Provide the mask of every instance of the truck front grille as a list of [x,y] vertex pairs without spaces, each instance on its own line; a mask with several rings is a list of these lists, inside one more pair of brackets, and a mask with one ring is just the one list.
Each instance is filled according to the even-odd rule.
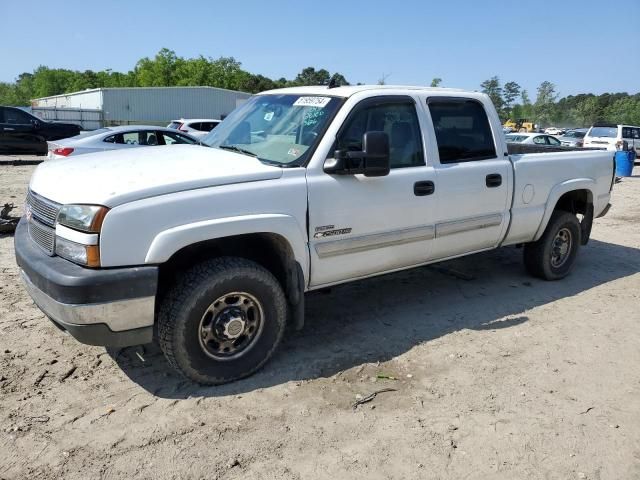
[[29,234],[32,240],[50,255],[53,255],[55,250],[55,226],[57,217],[60,207],[60,205],[36,194],[29,190],[27,195],[26,204],[26,210]]
[[57,216],[60,209],[61,205],[51,201],[29,190],[27,194],[26,203],[33,217],[42,223],[51,227],[55,227]]
[[31,219],[28,223],[28,229],[31,239],[42,248],[50,255],[53,255],[55,246],[55,231],[53,228],[46,226],[35,220]]

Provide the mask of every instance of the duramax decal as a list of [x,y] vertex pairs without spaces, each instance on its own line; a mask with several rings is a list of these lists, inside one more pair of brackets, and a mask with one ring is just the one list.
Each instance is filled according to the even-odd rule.
[[316,227],[316,233],[314,234],[314,238],[321,238],[348,234],[352,232],[352,228],[334,229],[334,225],[329,225],[331,226]]

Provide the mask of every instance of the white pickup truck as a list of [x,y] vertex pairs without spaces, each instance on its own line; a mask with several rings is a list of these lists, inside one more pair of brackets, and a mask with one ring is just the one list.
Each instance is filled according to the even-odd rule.
[[250,375],[267,362],[280,342],[286,327],[301,328],[304,321],[304,292],[509,245],[523,245],[525,266],[531,274],[551,281],[568,275],[580,247],[588,241],[593,219],[607,212],[614,176],[613,153],[601,151],[557,151],[509,155],[498,116],[486,94],[458,90],[381,86],[343,87],[299,87],[266,92],[252,97],[203,140],[204,146],[188,145],[91,154],[74,159],[48,161],[39,166],[31,179],[24,216],[15,235],[16,256],[26,288],[37,305],[58,326],[86,344],[124,346],[157,341],[171,365],[187,377],[202,384],[220,384]]

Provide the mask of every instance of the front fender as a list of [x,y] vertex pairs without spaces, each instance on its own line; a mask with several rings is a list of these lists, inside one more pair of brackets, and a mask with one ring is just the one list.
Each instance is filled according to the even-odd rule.
[[147,252],[145,263],[150,264],[159,264],[165,262],[175,253],[185,247],[199,242],[244,234],[267,233],[278,234],[288,241],[297,262],[301,265],[305,278],[308,278],[309,262],[305,236],[298,223],[292,216],[280,214],[256,214],[222,218],[191,223],[174,227],[164,231],[155,236]]
[[559,199],[565,194],[572,191],[581,190],[587,190],[589,193],[589,200],[592,204],[596,189],[596,180],[589,178],[578,178],[565,181],[554,186],[550,192],[545,207],[545,211],[543,217],[534,237],[534,241],[538,240],[542,235],[557,204]]

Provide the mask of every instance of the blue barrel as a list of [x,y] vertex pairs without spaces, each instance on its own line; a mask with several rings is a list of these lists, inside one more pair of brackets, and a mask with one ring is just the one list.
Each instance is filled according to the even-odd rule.
[[617,151],[615,154],[616,176],[624,177],[628,177],[632,175],[633,166],[634,166],[635,153],[632,149],[631,151]]

